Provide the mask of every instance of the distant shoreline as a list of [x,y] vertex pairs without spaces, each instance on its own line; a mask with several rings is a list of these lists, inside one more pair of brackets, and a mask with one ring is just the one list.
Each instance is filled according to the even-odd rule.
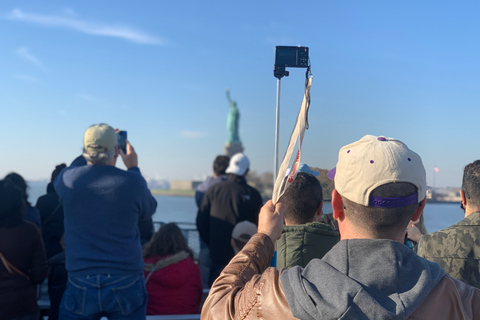
[[155,189],[151,189],[151,193],[155,196],[167,196],[186,197],[194,197],[195,193],[195,190],[179,190]]
[[[186,197],[194,197],[195,195],[195,190],[180,190],[158,189],[150,189],[152,194],[155,196],[165,196]],[[441,201],[429,199],[427,199],[427,203],[448,204],[458,204],[461,202],[459,201]],[[325,199],[322,201],[327,202],[331,202],[331,199]]]

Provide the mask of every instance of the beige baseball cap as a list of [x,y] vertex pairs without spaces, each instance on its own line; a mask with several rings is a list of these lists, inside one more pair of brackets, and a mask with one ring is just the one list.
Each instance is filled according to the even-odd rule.
[[114,150],[117,144],[117,135],[114,129],[110,126],[106,124],[103,123],[90,126],[86,131],[84,135],[84,148],[86,151],[97,152],[105,152],[109,151]]
[[[426,173],[420,156],[409,148],[402,142],[398,140],[381,136],[366,135],[361,139],[340,149],[336,168],[332,169],[326,176],[335,181],[335,188],[341,195],[354,202],[365,206],[382,207],[386,208],[401,207],[420,202],[426,197]],[[405,197],[383,198],[370,196],[371,192],[377,187],[393,182],[404,182],[414,184],[417,188],[417,193]]]
[[253,223],[249,221],[243,221],[236,224],[232,232],[232,238],[244,242],[248,242],[248,241],[251,237],[257,233],[257,226]]

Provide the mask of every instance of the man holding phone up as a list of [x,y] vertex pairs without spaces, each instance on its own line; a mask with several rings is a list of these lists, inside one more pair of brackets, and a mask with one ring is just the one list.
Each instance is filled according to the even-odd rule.
[[[81,166],[72,165],[62,171],[54,183],[55,188],[64,207],[65,225],[66,268],[69,274],[69,280],[60,307],[60,318],[65,319],[99,319],[103,316],[112,317],[116,316],[132,319],[145,319],[147,296],[143,276],[143,267],[142,250],[139,237],[138,219],[149,219],[155,212],[157,203],[151,194],[144,179],[139,172],[137,155],[130,143],[126,140],[126,153],[117,146],[117,134],[113,128],[105,124],[90,126],[85,132],[83,157],[87,160],[87,165]],[[115,167],[119,153],[127,169],[126,171]]]

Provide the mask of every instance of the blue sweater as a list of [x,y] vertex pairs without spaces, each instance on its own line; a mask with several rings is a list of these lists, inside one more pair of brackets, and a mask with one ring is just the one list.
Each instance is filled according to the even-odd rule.
[[65,218],[66,268],[70,276],[80,276],[96,274],[124,274],[141,273],[144,267],[138,225],[138,219],[149,219],[155,212],[157,204],[138,168],[134,167],[125,171],[109,165],[87,165],[85,166],[72,166],[64,169],[54,182],[55,188],[63,205]]

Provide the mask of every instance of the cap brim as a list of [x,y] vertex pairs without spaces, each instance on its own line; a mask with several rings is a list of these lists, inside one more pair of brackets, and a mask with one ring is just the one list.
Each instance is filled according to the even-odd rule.
[[336,172],[336,167],[334,167],[334,168],[327,172],[326,177],[333,181],[334,181],[335,176]]

